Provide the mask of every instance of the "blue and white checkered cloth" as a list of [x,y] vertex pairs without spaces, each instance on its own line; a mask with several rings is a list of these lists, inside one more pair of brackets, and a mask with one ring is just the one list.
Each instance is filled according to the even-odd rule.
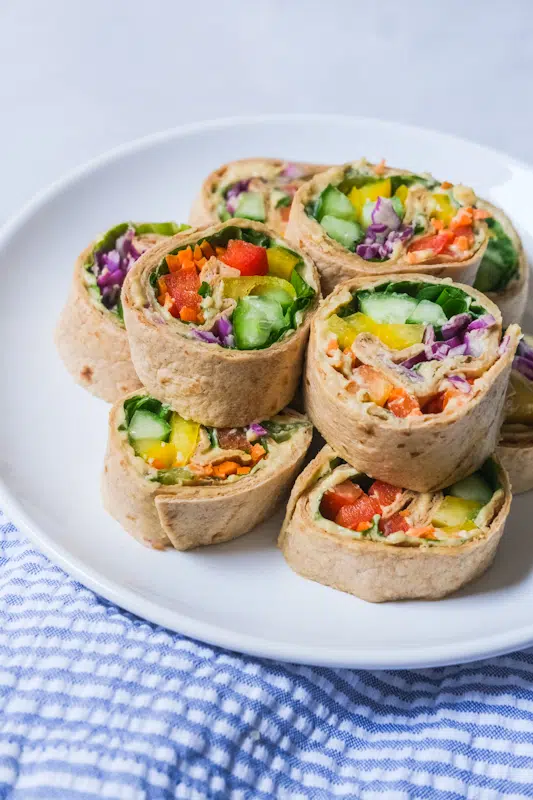
[[533,797],[533,651],[470,665],[413,671],[377,673],[287,665],[245,657],[187,639],[147,623],[95,596],[54,566],[3,518],[0,525],[0,798],[14,800],[170,800],[176,798],[235,800],[362,798],[441,798],[445,800]]

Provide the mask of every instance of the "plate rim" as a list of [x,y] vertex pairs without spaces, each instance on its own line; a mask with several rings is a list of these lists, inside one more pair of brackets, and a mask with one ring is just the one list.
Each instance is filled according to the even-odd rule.
[[[145,620],[169,630],[203,642],[254,657],[325,667],[380,670],[415,669],[466,663],[518,651],[533,645],[533,624],[498,635],[491,635],[453,644],[419,646],[399,652],[390,651],[389,647],[360,649],[354,645],[348,654],[347,648],[321,648],[263,639],[196,619],[178,610],[166,609],[111,579],[105,577],[55,541],[40,525],[33,521],[0,476],[0,502],[7,518],[43,553],[70,576],[105,599]],[[463,137],[429,128],[369,117],[339,114],[323,114],[308,112],[234,116],[187,123],[131,140],[106,151],[69,171],[45,188],[36,192],[20,210],[9,216],[0,229],[0,249],[22,228],[30,217],[39,212],[50,200],[88,175],[119,158],[147,149],[158,143],[181,138],[206,130],[277,123],[306,122],[332,123],[349,125],[366,124],[443,138],[459,144],[473,146],[520,169],[533,172],[531,165],[504,152]]]

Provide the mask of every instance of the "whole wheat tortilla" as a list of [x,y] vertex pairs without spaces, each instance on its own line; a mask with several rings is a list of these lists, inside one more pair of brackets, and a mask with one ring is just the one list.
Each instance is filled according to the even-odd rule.
[[[246,158],[225,164],[209,174],[205,180],[199,193],[194,202],[189,215],[189,221],[192,226],[199,227],[217,224],[220,220],[217,209],[220,199],[219,189],[225,186],[228,181],[234,182],[228,177],[232,171],[239,170],[247,177],[265,177],[281,169],[287,162],[281,159],[263,158]],[[300,162],[289,162],[300,169],[305,177],[311,178],[315,174],[328,168],[327,166]],[[269,207],[266,224],[278,233],[283,235],[285,226],[280,224],[279,215]]]
[[[433,491],[451,484],[475,471],[495,450],[504,413],[504,402],[514,354],[521,332],[519,326],[511,325],[506,332],[510,338],[508,348],[476,383],[478,393],[468,403],[447,413],[399,418],[389,413],[386,419],[366,412],[371,405],[358,402],[355,396],[345,391],[346,379],[328,363],[325,348],[327,318],[350,298],[351,289],[370,288],[387,280],[385,276],[350,281],[338,287],[321,305],[312,324],[304,381],[306,411],[327,442],[350,464],[356,465],[375,478],[416,491]],[[478,291],[468,286],[459,287],[477,299],[496,320],[501,332],[501,315],[498,308]],[[441,279],[421,274],[400,274],[394,276],[396,280],[411,280],[429,283],[442,283]]]
[[235,218],[200,231],[193,229],[177,235],[143,254],[127,274],[122,293],[123,310],[133,363],[143,384],[153,396],[169,404],[184,417],[215,427],[239,427],[260,419],[268,419],[289,404],[297,389],[309,332],[310,320],[320,297],[318,275],[312,262],[301,254],[314,284],[317,294],[298,329],[266,349],[241,351],[207,343],[188,337],[189,326],[177,319],[166,320],[149,281],[151,274],[166,255],[178,247],[192,245],[228,227],[248,228],[265,233],[275,239],[276,235],[260,223]]
[[477,206],[488,211],[502,227],[511,240],[518,255],[518,275],[512,279],[504,290],[499,292],[488,292],[486,296],[490,298],[499,308],[502,315],[504,329],[513,322],[520,323],[526,308],[529,284],[529,267],[525,251],[521,239],[508,216],[498,207],[485,200],[478,199]]
[[85,266],[94,248],[93,242],[79,256],[76,260],[70,294],[60,316],[55,334],[56,347],[67,369],[76,382],[97,396],[109,402],[113,402],[123,395],[142,386],[132,364],[126,331],[117,315],[96,304],[91,298],[84,280]]
[[[225,485],[169,486],[147,480],[147,466],[143,459],[137,457],[124,432],[118,429],[124,421],[124,401],[128,398],[122,398],[110,410],[108,440],[102,479],[102,492],[104,507],[132,536],[145,545],[158,549],[172,547],[182,550],[231,540],[248,532],[272,513],[279,499],[292,483],[301,466],[312,437],[312,426],[308,424],[294,431],[289,440],[278,445],[283,455],[282,461],[266,461],[263,468],[250,475]],[[308,421],[296,412],[290,412],[303,421]]]
[[[321,468],[337,454],[331,447],[325,446],[299,476],[293,488],[278,543],[289,566],[302,576],[338,590],[349,593],[369,602],[381,602],[406,599],[438,599],[456,591],[485,572],[493,560],[502,535],[511,504],[511,491],[507,473],[498,461],[499,478],[505,493],[504,503],[490,526],[488,535],[458,546],[402,546],[338,536],[321,528],[311,514],[308,505],[308,493],[316,482]],[[361,464],[358,469],[366,471]]]
[[508,473],[514,494],[518,494],[529,491],[533,488],[533,436],[529,442],[510,442],[505,439],[505,424],[502,429],[502,437],[496,451],[498,457]]
[[[325,297],[341,282],[357,277],[362,278],[374,275],[384,276],[399,273],[421,273],[443,278],[448,277],[467,284],[472,284],[487,246],[488,234],[486,234],[482,245],[469,259],[455,263],[451,256],[438,256],[435,263],[409,264],[403,254],[383,262],[366,261],[355,253],[349,251],[329,236],[317,220],[309,216],[306,211],[306,206],[314,201],[329,184],[338,184],[351,164],[344,164],[320,173],[302,186],[297,192],[293,201],[285,236],[288,242],[304,251],[315,263],[320,274],[322,290]],[[390,167],[384,168],[383,177],[402,174],[412,174],[408,171]]]

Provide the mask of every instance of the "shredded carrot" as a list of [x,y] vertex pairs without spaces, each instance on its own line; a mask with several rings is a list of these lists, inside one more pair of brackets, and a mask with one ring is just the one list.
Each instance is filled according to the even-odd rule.
[[454,240],[454,244],[459,250],[466,251],[469,249],[469,242],[467,237],[463,235],[460,236],[459,236]]
[[414,528],[409,530],[409,535],[419,538],[432,539],[434,540],[438,538],[435,535],[435,527],[431,526],[423,526],[418,528]]
[[197,243],[194,248],[193,255],[194,260],[196,261],[201,258],[203,257],[203,253],[199,245]]
[[443,230],[444,226],[444,221],[440,219],[434,217],[431,221],[434,230],[439,231]]
[[456,215],[451,219],[450,226],[451,230],[454,230],[459,227],[464,226],[471,226],[473,222],[473,209],[470,207],[459,208]]
[[238,466],[236,474],[240,475],[244,475],[249,473],[251,471],[251,467],[247,466]]
[[181,266],[181,262],[178,255],[170,254],[166,256],[166,262],[170,272],[175,272],[179,270]]
[[188,260],[184,261],[181,267],[181,271],[184,272],[196,272],[196,264],[191,260]]
[[208,259],[215,255],[215,253],[212,247],[209,242],[206,240],[199,245],[205,258]]
[[441,183],[441,188],[446,190],[452,188],[453,184],[447,181],[445,181]]
[[198,311],[196,321],[201,324],[202,324],[205,322],[205,318],[203,313],[200,311]]
[[356,527],[356,530],[360,532],[367,530],[371,525],[372,524],[367,521],[363,521],[363,522],[358,523]]
[[252,460],[255,465],[259,460],[265,456],[266,452],[265,448],[259,443],[255,443],[250,449],[250,453]]
[[214,471],[213,465],[211,464],[207,464],[203,466],[203,470],[202,471],[205,476],[209,477],[213,475]]
[[392,412],[396,416],[402,418],[408,416],[421,416],[422,414],[419,404],[416,398],[408,394],[403,388],[395,387],[391,391],[385,404],[386,408]]
[[220,258],[221,256],[225,255],[226,251],[226,248],[217,246],[215,249],[216,251],[216,256]]
[[236,462],[232,461],[225,461],[217,465],[213,466],[213,476],[220,478],[225,478],[232,474],[236,474],[239,466]]
[[379,175],[383,175],[385,171],[386,163],[386,161],[383,157],[380,162],[375,166],[374,170],[375,174]]
[[481,220],[489,218],[492,216],[489,212],[483,209],[473,209],[473,218],[476,220]]
[[339,349],[337,338],[335,337],[330,340],[327,346],[326,351],[327,355],[333,355],[334,352]]
[[188,247],[180,251],[177,255],[179,260],[182,265],[186,261],[193,261],[193,253],[190,244]]
[[203,257],[195,261],[197,269],[201,269],[207,262],[207,259],[204,257]]
[[183,306],[179,312],[180,320],[188,322],[197,322],[197,310],[191,307]]

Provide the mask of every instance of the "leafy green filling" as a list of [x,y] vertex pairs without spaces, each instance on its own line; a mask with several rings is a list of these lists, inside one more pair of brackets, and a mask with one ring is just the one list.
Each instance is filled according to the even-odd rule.
[[494,292],[503,291],[518,273],[519,264],[518,255],[511,239],[506,233],[500,223],[492,217],[486,220],[490,235],[489,242],[476,276],[474,286],[481,292]]

